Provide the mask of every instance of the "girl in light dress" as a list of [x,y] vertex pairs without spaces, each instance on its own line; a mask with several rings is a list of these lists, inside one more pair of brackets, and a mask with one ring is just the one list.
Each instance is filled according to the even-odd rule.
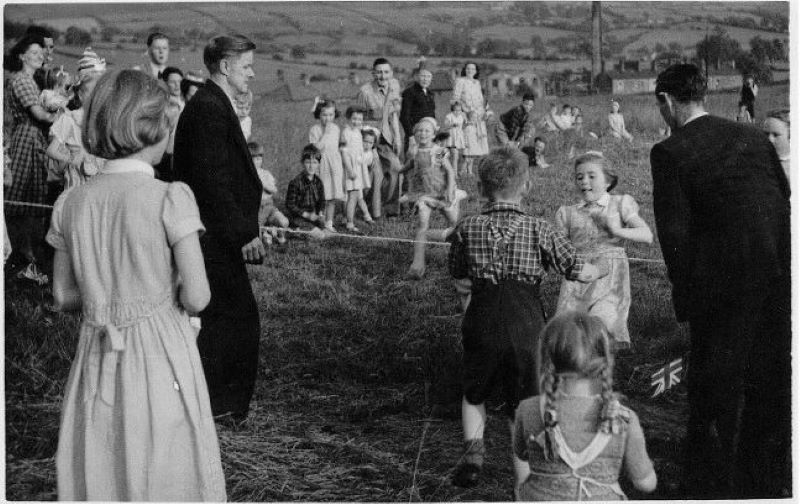
[[458,172],[460,154],[464,152],[465,145],[464,126],[466,118],[463,112],[463,107],[459,101],[454,101],[451,105],[451,112],[445,117],[444,128],[449,134],[446,144],[449,150],[452,165]]
[[557,313],[573,310],[586,311],[602,319],[618,347],[631,347],[627,324],[631,300],[628,259],[622,244],[625,240],[651,244],[653,236],[648,224],[638,215],[638,205],[630,195],[608,194],[617,185],[618,177],[605,158],[600,152],[590,151],[575,159],[575,184],[581,200],[578,204],[560,207],[556,214],[557,225],[575,246],[578,251],[592,260],[606,275],[590,283],[563,280],[557,306]]
[[37,83],[42,90],[40,96],[40,105],[49,112],[62,112],[66,111],[68,103],[72,97],[72,79],[68,72],[64,71],[63,66],[57,69],[53,68],[41,68],[37,70],[34,76]]
[[620,104],[616,101],[611,101],[611,111],[608,115],[608,121],[611,136],[615,138],[622,138],[630,142],[633,142],[633,137],[626,129],[623,115],[620,111]]
[[56,202],[47,241],[55,248],[53,297],[57,310],[82,310],[79,343],[65,388],[56,456],[58,499],[72,501],[225,501],[226,493],[218,443],[205,377],[189,315],[205,309],[211,297],[198,236],[205,230],[192,192],[184,183],[166,183],[155,179],[153,165],[161,159],[167,143],[170,127],[167,91],[152,77],[134,69],[107,73],[99,79],[86,107],[83,135],[88,153],[108,160],[99,175],[63,194]]
[[448,222],[448,227],[454,227],[459,217],[459,202],[466,197],[466,193],[456,187],[456,174],[447,157],[447,149],[438,145],[434,141],[438,127],[435,118],[425,117],[414,126],[414,134],[416,142],[416,149],[410,153],[403,170],[409,177],[409,187],[408,200],[414,203],[418,216],[413,259],[408,274],[411,279],[422,279],[425,273],[425,241],[429,240],[428,233],[435,235],[430,238],[434,241],[443,235],[442,231],[429,231],[429,224],[432,210],[440,210]]
[[360,231],[354,224],[356,205],[362,212],[364,221],[369,224],[374,223],[363,196],[363,190],[370,187],[369,183],[370,173],[365,169],[364,150],[361,131],[365,110],[359,107],[351,106],[346,111],[345,115],[348,123],[342,130],[340,145],[341,155],[345,173],[345,189],[347,193],[346,214],[347,223],[346,228],[348,232],[359,233]]
[[89,153],[85,150],[82,140],[82,132],[86,103],[91,94],[100,75],[99,73],[86,74],[76,86],[76,92],[82,107],[75,110],[67,110],[56,119],[50,129],[51,141],[46,151],[47,156],[53,160],[62,163],[66,166],[64,173],[64,192],[84,183],[87,179],[97,174],[104,164],[104,160]]
[[336,205],[336,201],[345,201],[343,164],[339,148],[340,144],[340,129],[334,122],[338,114],[334,101],[325,99],[317,102],[314,108],[314,117],[319,119],[319,123],[312,126],[309,133],[309,142],[315,146],[322,154],[319,171],[319,177],[323,183],[325,203],[325,222],[324,229],[332,234],[336,232],[333,223]]
[[753,121],[748,110],[748,105],[743,102],[739,102],[739,109],[737,114],[734,119],[738,122],[752,123]]
[[647,453],[643,431],[636,413],[621,404],[613,389],[613,351],[607,329],[599,318],[586,313],[572,311],[556,315],[545,327],[540,338],[537,364],[541,370],[542,394],[522,401],[516,411],[512,442],[516,481],[514,491],[517,501],[535,501],[626,500],[625,495],[618,482],[619,474],[624,471],[637,490],[649,493],[656,489],[657,479],[652,462]]

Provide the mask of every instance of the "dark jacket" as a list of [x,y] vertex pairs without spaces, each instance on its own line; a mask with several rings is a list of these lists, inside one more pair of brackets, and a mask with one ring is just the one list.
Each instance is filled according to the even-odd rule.
[[177,125],[174,153],[174,169],[176,179],[186,182],[194,192],[206,230],[201,240],[205,254],[217,259],[242,261],[241,247],[259,236],[258,219],[262,186],[251,158],[241,127],[230,100],[223,90],[214,81],[209,80],[186,105]]
[[790,274],[789,185],[775,150],[763,134],[751,126],[712,116],[703,116],[674,131],[670,137],[654,146],[651,153],[655,218],[659,240],[673,288],[673,300],[678,320],[683,321],[708,310],[710,306],[719,306],[742,290],[767,286],[772,279]]
[[402,100],[400,117],[400,121],[407,138],[413,135],[413,127],[419,120],[425,117],[430,117],[435,118],[435,93],[429,89],[425,93],[419,83],[415,83],[402,92]]

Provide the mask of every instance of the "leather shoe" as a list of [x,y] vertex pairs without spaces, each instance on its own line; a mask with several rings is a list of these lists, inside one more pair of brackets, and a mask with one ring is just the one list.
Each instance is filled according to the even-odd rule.
[[453,484],[459,487],[470,487],[474,486],[478,483],[482,467],[472,463],[466,463],[457,467],[457,468],[453,477]]

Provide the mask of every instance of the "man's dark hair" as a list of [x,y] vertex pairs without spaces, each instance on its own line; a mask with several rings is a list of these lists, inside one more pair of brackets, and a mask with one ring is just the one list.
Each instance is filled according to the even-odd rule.
[[147,46],[150,47],[155,40],[162,39],[169,41],[169,37],[165,34],[160,32],[156,32],[149,34],[149,35],[147,39]]
[[658,100],[664,100],[660,93],[666,93],[670,95],[679,103],[696,102],[702,101],[705,98],[707,90],[707,83],[706,79],[699,68],[695,65],[691,64],[677,64],[669,67],[657,76],[655,93]]
[[237,35],[223,35],[212,38],[204,49],[203,60],[210,74],[213,75],[219,71],[219,62],[225,58],[236,55],[237,56],[255,49],[256,45],[249,39],[243,35],[235,34]]
[[525,93],[522,97],[522,101],[535,101],[536,97],[533,93]]
[[170,75],[173,74],[177,74],[181,76],[181,78],[185,77],[183,73],[179,68],[170,66],[168,67],[167,67],[163,70],[161,75],[164,82],[167,82]]
[[386,64],[391,66],[390,62],[386,58],[382,57],[379,57],[374,60],[372,68],[374,69],[379,65],[381,65]]
[[52,32],[47,28],[42,26],[34,25],[30,25],[26,30],[25,35],[29,35],[42,38],[42,39],[47,38],[54,38]]

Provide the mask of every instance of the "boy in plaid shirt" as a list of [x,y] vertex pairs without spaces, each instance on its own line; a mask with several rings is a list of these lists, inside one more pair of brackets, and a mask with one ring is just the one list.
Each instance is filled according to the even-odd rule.
[[321,229],[324,225],[324,219],[323,212],[325,203],[322,182],[318,175],[321,156],[320,151],[312,144],[308,144],[302,149],[301,160],[304,170],[293,179],[289,183],[285,200],[285,204],[291,228],[296,229],[311,230],[313,238],[323,238],[324,234]]
[[500,384],[511,430],[516,406],[521,400],[539,393],[536,355],[538,335],[546,322],[539,294],[539,286],[546,270],[552,268],[569,279],[588,282],[599,277],[598,269],[578,255],[570,241],[547,221],[526,214],[521,207],[522,196],[530,190],[529,164],[526,154],[511,147],[502,147],[493,151],[481,160],[478,170],[483,194],[490,200],[482,213],[464,218],[457,226],[451,238],[452,243],[448,259],[450,273],[457,280],[468,278],[472,283],[472,295],[462,325],[464,356],[464,395],[462,403],[462,421],[466,449],[464,459],[457,469],[453,481],[457,486],[470,486],[476,484],[483,466],[484,452],[483,435],[486,418],[485,401],[496,384]]

